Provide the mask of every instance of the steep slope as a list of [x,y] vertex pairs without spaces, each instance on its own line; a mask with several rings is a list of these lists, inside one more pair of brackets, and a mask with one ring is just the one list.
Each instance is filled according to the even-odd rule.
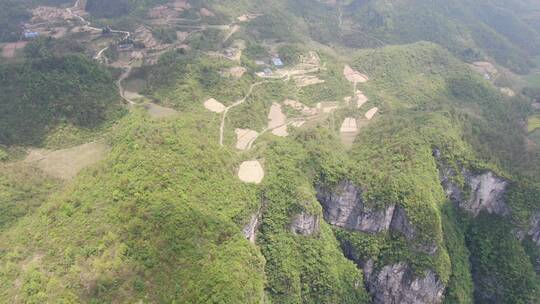
[[[172,2],[130,0],[117,2],[89,1],[90,9],[102,24],[116,24],[131,28],[148,19],[150,7],[174,11],[174,23],[153,27],[146,21],[149,35],[172,34],[157,64],[139,66],[154,49],[145,46],[111,56],[112,66],[125,68],[121,80],[145,82],[141,97],[104,137],[112,149],[105,159],[60,186],[60,182],[30,171],[29,167],[9,157],[0,177],[0,211],[9,210],[0,222],[0,302],[26,303],[536,303],[540,295],[540,153],[536,146],[527,145],[524,123],[531,110],[529,99],[519,93],[509,97],[464,62],[488,59],[522,72],[528,69],[538,42],[534,22],[522,18],[531,4],[527,0],[466,2],[459,0],[445,1],[253,1],[241,0]],[[40,143],[45,131],[66,121],[76,125],[107,121],[106,111],[114,111],[116,96],[110,71],[78,54],[50,54],[49,49],[27,48],[39,58],[4,67],[33,80],[44,99],[19,76],[6,85],[10,110],[21,104],[31,110],[43,103],[43,108],[9,116],[10,143]],[[116,48],[117,38],[99,34],[100,47]],[[27,133],[18,118],[41,123]],[[254,135],[249,144],[239,149],[242,134]],[[284,62],[282,69],[272,66],[272,57],[279,55]],[[346,145],[342,130],[353,130]],[[251,164],[258,174],[242,174]],[[154,115],[161,108],[167,115]]]
[[251,210],[257,210],[255,190],[233,179],[231,153],[221,150],[204,136],[206,130],[196,131],[197,121],[153,121],[139,115],[122,122],[112,139],[113,150],[108,158],[99,166],[87,172],[65,191],[49,200],[37,213],[24,219],[1,236],[2,282],[3,289],[0,293],[1,302],[40,302],[79,301],[136,302],[144,298],[154,302],[168,302],[224,303],[228,302],[257,303],[263,301],[264,260],[258,251],[242,236],[240,225]]

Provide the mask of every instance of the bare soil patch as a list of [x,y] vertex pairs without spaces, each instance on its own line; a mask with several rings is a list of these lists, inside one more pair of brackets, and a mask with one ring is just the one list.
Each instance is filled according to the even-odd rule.
[[29,154],[24,161],[33,165],[42,170],[46,173],[54,177],[66,180],[73,179],[81,170],[98,162],[106,156],[110,149],[105,143],[101,141],[94,142],[85,144],[71,148],[54,151],[43,149],[31,149]]
[[268,128],[271,129],[278,127],[286,123],[286,115],[283,113],[281,105],[277,103],[273,103],[271,107],[270,111],[268,115]]
[[189,32],[181,31],[177,31],[176,34],[177,39],[180,43],[185,41],[189,36],[190,34]]
[[365,117],[369,120],[370,120],[376,115],[379,110],[377,107],[375,107],[371,109],[365,114]]
[[233,67],[229,69],[222,72],[222,76],[227,77],[241,78],[246,72],[247,70],[246,68],[239,66],[237,67]]
[[342,144],[346,147],[352,147],[352,143],[353,144],[355,139],[358,134],[358,129],[357,120],[354,118],[345,118],[341,126],[340,131],[340,136]]
[[346,65],[345,66],[343,72],[344,75],[347,80],[353,83],[364,83],[368,81],[369,79],[367,76],[357,71],[353,70],[350,66]]
[[502,93],[507,96],[510,97],[514,97],[516,95],[514,91],[512,89],[504,87],[505,88],[500,88],[501,93]]
[[13,58],[16,56],[16,52],[24,48],[28,42],[26,41],[20,41],[18,42],[8,43],[4,44],[4,45],[2,49],[2,56],[9,59]]
[[71,13],[64,9],[56,7],[40,6],[32,10],[32,16],[31,23],[36,24],[40,22],[49,22],[61,20],[62,21],[66,20],[70,20],[74,17]]
[[358,131],[356,119],[354,118],[345,118],[341,126],[340,131],[342,133],[352,132],[356,132]]
[[255,131],[248,129],[236,129],[235,132],[237,139],[236,148],[240,150],[248,150],[249,148],[255,140],[259,135],[259,133]]
[[246,183],[250,183],[259,184],[261,183],[264,177],[264,171],[259,161],[246,161],[241,164],[238,172],[238,176],[240,180]]
[[221,103],[215,99],[213,98],[211,98],[204,102],[204,107],[208,110],[212,112],[218,113],[222,113],[225,111],[226,107]]
[[139,100],[144,98],[145,97],[139,94],[139,93],[126,90],[124,92],[124,96],[129,99],[134,101]]
[[316,107],[320,113],[325,113],[325,114],[334,112],[339,106],[336,102],[320,102],[318,103],[317,103]]
[[293,125],[291,126],[298,128],[302,127],[306,122],[305,120],[298,120],[300,121],[296,121],[290,124]]
[[199,11],[200,15],[204,17],[212,17],[216,15],[211,11],[209,9],[202,7]]
[[256,18],[260,16],[262,16],[262,14],[255,14],[249,13],[251,14],[245,14],[238,17],[237,20],[240,22],[247,22]]
[[304,87],[312,85],[320,84],[325,82],[326,81],[321,79],[316,76],[310,75],[305,75],[303,76],[297,76],[293,77],[294,80],[298,88],[299,87]]
[[288,130],[288,125],[286,124],[283,125],[278,127],[272,130],[272,134],[273,134],[280,137],[286,137],[289,135]]
[[230,26],[229,31],[226,35],[223,40],[225,42],[235,33],[240,29],[240,26],[235,24],[235,25]]
[[148,28],[144,26],[140,26],[135,30],[134,35],[134,39],[144,44],[146,48],[150,48],[153,49],[157,47],[160,43],[154,37],[151,30]]
[[369,100],[367,96],[366,97],[362,91],[358,91],[356,92],[357,104],[357,108],[360,108]]
[[483,74],[484,73],[486,73],[490,75],[494,75],[498,73],[498,71],[497,69],[492,63],[483,61],[478,61],[480,62],[473,62],[472,65],[473,69]]
[[311,116],[312,115],[317,115],[319,111],[315,108],[312,108],[298,101],[289,99],[287,99],[283,102],[285,106],[289,106],[305,115]]
[[191,8],[191,6],[188,2],[187,0],[176,0],[172,3],[172,7],[177,11],[183,11],[187,9]]

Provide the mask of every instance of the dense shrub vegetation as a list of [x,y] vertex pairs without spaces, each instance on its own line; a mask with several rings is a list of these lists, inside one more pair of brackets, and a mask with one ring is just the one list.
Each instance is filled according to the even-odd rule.
[[[0,144],[39,144],[50,129],[60,122],[68,122],[81,127],[90,128],[98,126],[118,111],[119,101],[112,77],[107,70],[84,56],[76,54],[69,54],[61,56],[40,53],[40,56],[28,57],[33,59],[20,63],[0,65],[0,89],[3,93],[0,97]],[[29,44],[28,50],[32,55],[33,44]]]
[[[540,297],[540,249],[528,235],[532,217],[540,208],[540,153],[531,143],[527,149],[524,122],[533,112],[529,98],[540,95],[533,86],[524,89],[525,96],[508,97],[462,61],[493,60],[517,72],[528,72],[540,47],[540,40],[533,16],[523,21],[531,0],[425,1],[346,0],[340,8],[329,1],[296,0],[256,1],[239,0],[194,1],[181,17],[195,19],[203,6],[217,15],[202,18],[202,23],[228,24],[244,13],[264,11],[263,15],[247,23],[226,43],[223,31],[214,28],[192,34],[187,41],[192,49],[163,53],[156,65],[134,68],[130,77],[144,79],[147,100],[178,110],[178,115],[156,120],[137,105],[123,118],[114,77],[108,69],[82,55],[86,49],[74,40],[36,39],[25,48],[23,61],[0,66],[0,303],[371,303],[361,264],[372,259],[375,269],[405,261],[417,277],[431,269],[446,287],[444,303],[536,303]],[[394,205],[403,209],[414,232],[412,238],[396,230],[373,234],[332,227],[324,221],[323,210],[315,195],[319,186],[332,187],[345,179],[360,187],[366,208],[381,209]],[[79,137],[113,121],[117,122],[104,137],[112,150],[102,162],[83,171],[75,180],[64,184],[14,157],[16,145],[45,145]],[[439,165],[443,162],[455,169],[490,170],[509,181],[504,198],[511,212],[506,218],[484,213],[475,218],[449,201],[441,185]],[[340,102],[353,93],[353,87],[364,92],[370,100],[358,110],[352,103],[307,122],[303,128],[290,128],[287,139],[266,132],[249,151],[233,151],[236,127],[262,131],[267,128],[269,107],[290,97],[312,107],[319,102]],[[301,55],[316,49],[325,67],[313,74],[326,82],[301,88],[293,81],[262,79],[254,75],[262,69],[253,62],[279,53],[287,67],[298,63]],[[166,0],[87,0],[87,9],[98,22],[131,28],[147,16],[147,9]],[[16,40],[16,24],[30,17],[26,9],[38,4],[59,4],[67,1],[0,1],[0,40]],[[221,116],[206,110],[202,102],[213,97],[227,106],[246,97],[246,102],[230,111],[225,122],[225,146],[218,145]],[[241,161],[259,159],[266,173],[261,185],[242,183],[236,176]],[[358,117],[361,129],[352,148],[346,150],[339,138],[340,124],[345,117]],[[239,62],[208,55],[208,51],[221,51],[238,38],[245,40],[246,48]],[[293,219],[302,213],[318,220],[312,234],[301,235],[292,228]],[[345,63],[369,76],[369,82],[353,85],[342,76]],[[152,31],[161,42],[174,43],[176,27],[155,27]],[[255,244],[249,242],[243,231],[254,215],[258,220]],[[248,70],[239,78],[223,76],[228,69],[241,65]],[[363,119],[367,109],[376,106],[381,110],[371,122]],[[299,111],[283,107],[290,118]],[[463,187],[464,178],[458,175],[454,182]]]

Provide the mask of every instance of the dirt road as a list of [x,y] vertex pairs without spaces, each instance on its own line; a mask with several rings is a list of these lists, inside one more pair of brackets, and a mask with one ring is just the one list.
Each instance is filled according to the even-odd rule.
[[221,121],[220,130],[220,134],[219,143],[222,147],[223,145],[224,133],[225,125],[225,121],[228,113],[231,109],[240,105],[243,104],[252,93],[254,88],[264,83],[269,82],[267,81],[260,81],[262,82],[258,82],[251,85],[249,90],[245,97],[231,105],[225,108]]

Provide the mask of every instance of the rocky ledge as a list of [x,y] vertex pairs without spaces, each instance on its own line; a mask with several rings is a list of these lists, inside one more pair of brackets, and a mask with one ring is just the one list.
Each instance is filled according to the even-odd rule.
[[406,210],[396,204],[392,204],[383,208],[369,208],[364,202],[361,189],[350,181],[344,180],[335,187],[331,188],[321,186],[317,187],[317,198],[323,208],[324,219],[331,225],[351,230],[369,233],[379,233],[391,230],[400,232],[409,240],[414,239],[416,234],[413,225],[411,225],[407,217]]
[[[474,173],[462,167],[459,173],[453,168],[445,164],[441,161],[440,152],[435,149],[434,154],[438,162],[439,173],[441,184],[448,198],[460,207],[476,216],[482,211],[484,211],[490,214],[495,214],[504,216],[510,213],[509,209],[504,200],[504,195],[509,182],[490,171],[486,171],[479,173]],[[462,175],[464,182],[464,187],[467,191],[458,186],[455,181],[458,174]]]
[[307,236],[308,235],[312,235],[318,233],[320,228],[319,223],[319,216],[314,215],[303,212],[293,217],[291,225],[291,230],[294,234]]
[[366,283],[369,291],[373,298],[373,304],[424,304],[422,303],[436,304],[442,302],[445,286],[437,277],[433,271],[427,270],[423,277],[416,275],[408,264],[402,262],[395,264],[385,266],[379,270],[375,270],[373,261],[369,260],[363,267]]

